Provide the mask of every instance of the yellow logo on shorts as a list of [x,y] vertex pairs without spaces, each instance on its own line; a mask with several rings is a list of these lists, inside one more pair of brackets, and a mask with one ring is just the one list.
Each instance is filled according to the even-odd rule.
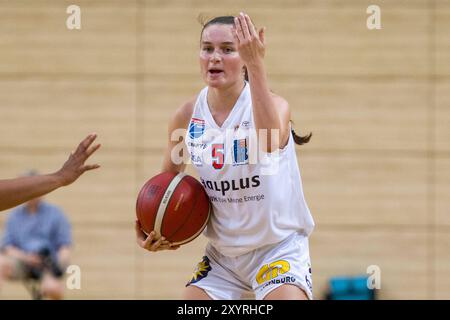
[[208,272],[212,269],[210,265],[210,261],[208,257],[204,256],[202,259],[202,261],[197,264],[197,267],[193,274],[191,280],[185,285],[187,286],[191,284],[199,281],[207,276]]
[[260,268],[260,269],[256,277],[258,284],[261,284],[277,277],[281,274],[283,274],[289,271],[290,269],[290,263],[284,260],[279,260],[268,264],[267,264]]

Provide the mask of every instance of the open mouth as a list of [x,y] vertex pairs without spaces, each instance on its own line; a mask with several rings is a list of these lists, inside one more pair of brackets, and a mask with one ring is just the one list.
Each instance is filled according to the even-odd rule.
[[223,73],[223,70],[219,69],[211,68],[213,69],[209,69],[208,72],[211,75],[219,75]]

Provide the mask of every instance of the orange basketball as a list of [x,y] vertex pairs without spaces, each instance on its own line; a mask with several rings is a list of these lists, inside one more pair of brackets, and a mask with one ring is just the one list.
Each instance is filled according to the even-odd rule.
[[163,236],[169,241],[177,245],[188,243],[200,235],[206,226],[210,215],[211,205],[207,194],[201,183],[193,177],[183,173],[164,172],[153,177],[145,183],[141,189],[137,198],[136,209],[137,218],[139,221],[144,232],[148,234],[154,230],[156,233],[156,238]]

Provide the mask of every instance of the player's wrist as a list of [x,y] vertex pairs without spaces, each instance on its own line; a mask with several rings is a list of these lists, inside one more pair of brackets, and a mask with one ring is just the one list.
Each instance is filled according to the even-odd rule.
[[50,179],[52,184],[57,188],[68,185],[69,183],[67,178],[61,170],[58,171],[48,175]]
[[248,62],[245,64],[247,68],[248,72],[265,72],[265,68],[263,58],[258,58]]

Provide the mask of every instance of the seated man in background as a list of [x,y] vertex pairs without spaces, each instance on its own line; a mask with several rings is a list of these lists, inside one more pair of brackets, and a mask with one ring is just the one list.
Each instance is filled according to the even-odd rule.
[[[6,223],[0,257],[0,285],[5,280],[21,280],[34,279],[40,281],[40,295],[45,298],[54,299],[62,299],[64,294],[64,283],[63,278],[65,271],[69,264],[70,254],[70,247],[72,243],[71,232],[71,227],[63,212],[57,207],[45,202],[40,198],[35,198],[23,205],[12,210]],[[28,175],[36,175],[35,171]]]

